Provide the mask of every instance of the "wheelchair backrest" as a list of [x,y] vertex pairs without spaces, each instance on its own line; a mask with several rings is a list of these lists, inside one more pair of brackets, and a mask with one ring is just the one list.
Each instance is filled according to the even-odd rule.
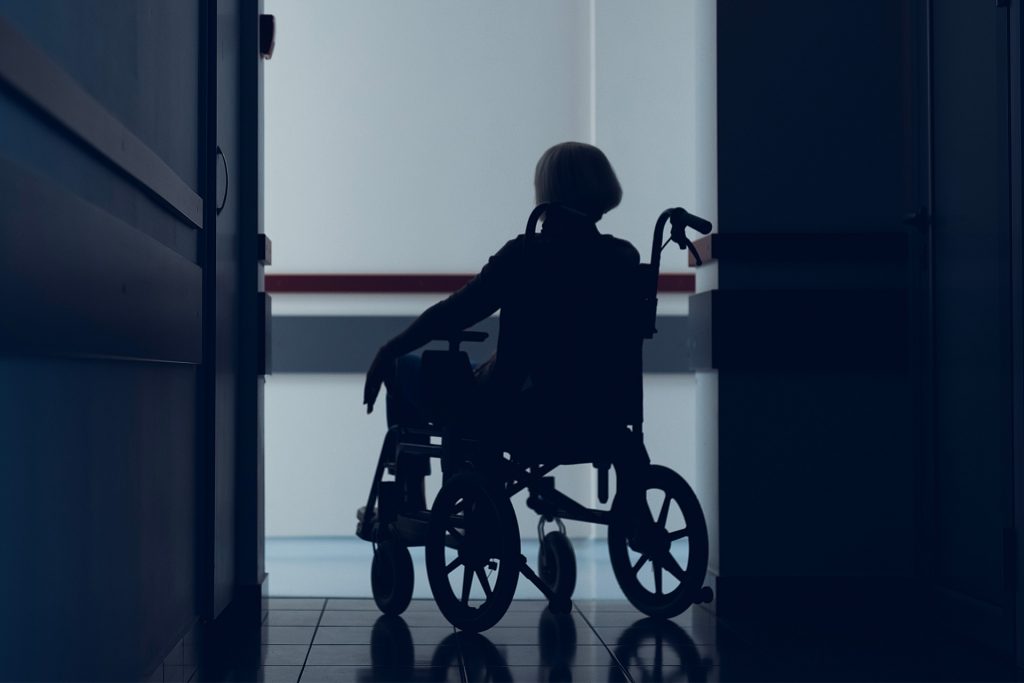
[[[635,251],[625,243],[602,235],[586,246],[545,245],[542,235],[537,238],[531,260],[531,283],[526,286],[519,301],[502,309],[502,330],[529,330],[532,337],[524,346],[533,348],[530,372],[536,386],[553,407],[572,421],[638,425],[642,422],[642,344],[646,329],[651,324],[646,313],[651,302],[646,297],[649,270],[636,263]],[[530,319],[527,323],[517,324],[519,317]]]

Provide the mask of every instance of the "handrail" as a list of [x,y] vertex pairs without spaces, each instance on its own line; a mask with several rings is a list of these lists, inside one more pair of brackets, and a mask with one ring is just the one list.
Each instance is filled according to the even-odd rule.
[[[444,294],[456,291],[472,279],[473,274],[441,274],[435,273],[413,274],[373,274],[327,273],[312,274],[277,273],[265,275],[265,290],[270,293],[340,294]],[[691,273],[664,273],[659,276],[659,293],[695,293],[695,276]]]

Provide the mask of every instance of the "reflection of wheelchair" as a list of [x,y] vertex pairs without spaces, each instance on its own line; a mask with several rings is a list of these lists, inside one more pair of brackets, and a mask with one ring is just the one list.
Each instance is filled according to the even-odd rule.
[[[701,507],[690,486],[673,469],[649,463],[642,436],[641,341],[655,334],[656,292],[665,223],[672,221],[671,240],[692,250],[685,227],[709,233],[711,225],[679,208],[663,211],[656,224],[651,263],[638,265],[635,290],[636,348],[633,377],[635,405],[627,424],[611,426],[619,445],[638,461],[635,491],[628,497],[619,489],[609,510],[588,508],[555,489],[552,469],[573,460],[539,464],[484,440],[456,419],[458,398],[466,395],[473,380],[468,356],[458,348],[462,341],[482,341],[487,335],[469,330],[450,337],[448,351],[424,351],[422,361],[423,388],[431,394],[432,415],[411,425],[391,418],[367,503],[358,513],[357,536],[375,544],[371,581],[376,603],[385,614],[401,614],[411,599],[414,573],[408,547],[425,546],[426,569],[432,593],[442,614],[456,627],[477,632],[495,625],[507,611],[521,573],[547,597],[553,611],[569,611],[576,573],[575,556],[561,520],[568,519],[607,525],[610,559],[618,584],[632,604],[647,615],[671,618],[695,603],[711,601],[711,589],[703,586],[708,560],[707,530]],[[519,529],[510,498],[524,489],[530,493],[526,504],[540,515],[541,545],[538,576],[521,554]],[[608,501],[608,472],[612,461],[605,447],[585,459],[598,469],[598,498],[602,504]],[[444,482],[431,507],[426,506],[424,482],[434,458],[440,461]],[[526,233],[532,234],[547,205],[539,205],[530,216]],[[557,521],[558,530],[543,534],[543,523]]]
[[[670,621],[643,619],[634,623],[620,635],[613,651],[617,662],[631,673],[633,680],[650,681],[688,681],[693,682],[706,681],[714,660],[702,655],[690,635],[681,627]],[[613,670],[610,681],[621,681],[619,673]]]

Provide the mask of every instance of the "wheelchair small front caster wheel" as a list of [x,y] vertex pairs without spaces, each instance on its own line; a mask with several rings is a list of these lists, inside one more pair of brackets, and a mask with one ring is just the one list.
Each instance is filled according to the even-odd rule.
[[382,613],[393,616],[401,614],[409,605],[412,597],[414,582],[414,571],[411,556],[406,546],[394,540],[386,540],[377,545],[371,565],[371,587],[374,600]]
[[[571,609],[571,599],[576,585],[577,575],[577,568],[574,550],[571,542],[565,533],[561,531],[552,531],[543,536],[540,546],[538,560],[538,574],[541,579],[555,594],[556,600],[551,600],[552,610],[560,613],[564,613]],[[569,608],[563,611],[555,610],[555,602],[568,604]]]
[[[670,468],[651,464],[640,473],[641,490],[634,496],[617,495],[612,508],[613,519],[608,531],[609,554],[614,574],[625,596],[638,610],[652,617],[670,618],[681,613],[703,597],[702,589],[708,565],[709,542],[705,519],[697,497],[683,478]],[[628,498],[637,509],[624,509]]]
[[461,473],[452,477],[442,486],[431,508],[425,543],[426,569],[432,593],[440,611],[452,625],[465,631],[478,632],[488,629],[501,619],[511,603],[518,581],[521,559],[519,530],[512,504],[504,490],[475,473]]

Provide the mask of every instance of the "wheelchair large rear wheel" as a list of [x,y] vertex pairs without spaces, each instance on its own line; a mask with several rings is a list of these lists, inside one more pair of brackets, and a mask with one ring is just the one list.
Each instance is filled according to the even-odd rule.
[[[613,519],[608,532],[609,553],[614,574],[625,596],[640,611],[650,616],[668,618],[680,614],[696,601],[703,586],[708,564],[708,535],[705,519],[697,497],[684,479],[670,468],[652,465],[644,469],[639,478],[641,491],[634,501],[626,502],[626,497],[619,491],[613,504]],[[640,509],[628,510],[624,507],[638,504]]]
[[489,628],[498,622],[508,609],[516,589],[521,562],[519,529],[511,503],[502,489],[475,473],[462,473],[454,476],[443,485],[432,506],[426,539],[425,554],[427,575],[435,601],[445,618],[456,627],[466,631],[479,632]]

